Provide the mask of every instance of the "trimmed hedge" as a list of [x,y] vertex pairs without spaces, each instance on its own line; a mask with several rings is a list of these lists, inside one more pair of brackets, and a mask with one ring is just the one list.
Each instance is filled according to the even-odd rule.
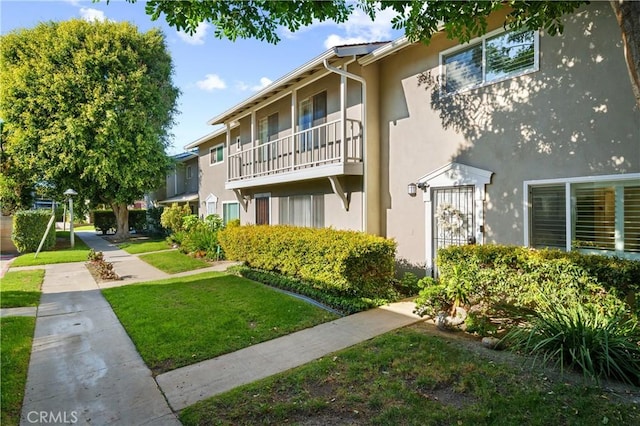
[[[12,240],[19,252],[24,253],[36,251],[47,228],[48,223],[51,217],[51,212],[43,210],[31,210],[27,211],[19,211],[13,214],[13,225]],[[47,250],[53,248],[56,242],[56,235],[55,226],[52,225],[43,244],[42,250]]]
[[[117,221],[114,212],[111,210],[93,210],[92,212],[95,229],[101,231],[104,236],[109,230],[117,228]],[[133,210],[129,210],[129,228],[139,232],[147,229],[147,211],[144,209],[135,209]]]
[[240,275],[251,280],[256,281],[274,287],[300,294],[311,298],[325,305],[335,309],[347,315],[367,310],[388,303],[388,299],[374,299],[333,295],[329,294],[310,285],[296,278],[285,276],[277,273],[254,269],[244,266],[234,268]]
[[637,316],[640,312],[637,301],[640,300],[640,262],[601,255],[585,254],[577,252],[565,252],[557,250],[539,250],[516,246],[486,245],[451,246],[438,252],[438,265],[441,283],[449,287],[458,286],[461,293],[468,292],[470,299],[479,299],[490,304],[506,303],[518,306],[534,306],[539,293],[552,294],[564,300],[579,298],[582,303],[599,305],[605,307],[613,303],[611,297],[625,302]]
[[282,225],[252,225],[248,226],[229,226],[219,233],[218,238],[227,259],[245,261],[248,266],[297,278],[317,288],[332,294],[360,297],[385,298],[393,293],[394,264],[396,245],[395,241],[354,231],[340,231],[328,228],[318,229],[297,227]]
[[109,230],[117,228],[117,223],[115,215],[112,210],[95,210],[92,212],[94,225],[97,231],[101,231],[104,236]]

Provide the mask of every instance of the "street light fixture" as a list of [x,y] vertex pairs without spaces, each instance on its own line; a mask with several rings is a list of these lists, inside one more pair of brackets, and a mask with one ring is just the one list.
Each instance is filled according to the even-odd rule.
[[73,202],[73,196],[77,195],[76,191],[70,188],[63,193],[68,199],[70,218],[70,240],[71,248],[74,248],[74,225]]

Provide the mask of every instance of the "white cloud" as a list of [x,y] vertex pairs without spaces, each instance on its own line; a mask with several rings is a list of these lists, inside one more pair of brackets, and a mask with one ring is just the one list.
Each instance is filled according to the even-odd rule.
[[241,91],[252,91],[256,92],[263,89],[272,83],[272,80],[266,77],[260,77],[259,84],[251,85],[241,81],[236,82],[236,88]]
[[105,13],[103,11],[91,8],[80,8],[80,15],[82,19],[89,22],[96,21],[104,22],[106,19]]
[[346,22],[337,25],[340,29],[344,30],[344,35],[334,33],[329,35],[325,40],[324,44],[327,49],[339,45],[353,44],[388,40],[392,35],[391,20],[397,13],[389,9],[377,13],[376,19],[372,21],[367,14],[360,10],[355,10]]
[[205,23],[206,22],[201,22],[197,27],[193,35],[190,35],[182,31],[178,31],[177,34],[182,40],[189,44],[196,45],[200,45],[204,44],[207,33],[208,32],[209,24]]
[[224,89],[227,87],[225,82],[216,74],[206,74],[205,79],[196,82],[197,87],[203,90],[208,91],[212,91],[218,89]]

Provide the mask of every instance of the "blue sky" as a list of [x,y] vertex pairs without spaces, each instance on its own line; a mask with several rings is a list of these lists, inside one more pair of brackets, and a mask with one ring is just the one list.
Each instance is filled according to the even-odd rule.
[[153,22],[144,12],[144,1],[133,4],[120,0],[94,2],[81,0],[1,0],[0,5],[0,32],[3,34],[18,28],[30,28],[44,21],[61,21],[76,18],[133,22],[143,32],[158,26],[166,36],[167,45],[174,62],[174,83],[182,92],[178,106],[180,113],[176,118],[177,123],[172,130],[174,141],[170,154],[180,152],[183,146],[211,132],[216,128],[205,124],[208,120],[251,95],[261,88],[335,45],[395,39],[402,34],[391,29],[390,14],[381,14],[374,23],[358,10],[345,24],[318,23],[292,34],[283,29],[280,33],[282,40],[277,46],[255,40],[240,40],[233,42],[214,38],[212,25],[202,24],[193,36],[178,32],[166,24],[163,18]]

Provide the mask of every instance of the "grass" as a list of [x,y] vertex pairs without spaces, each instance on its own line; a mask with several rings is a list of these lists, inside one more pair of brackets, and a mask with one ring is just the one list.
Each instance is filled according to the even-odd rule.
[[6,273],[1,282],[0,291],[0,308],[25,307],[37,306],[39,302],[41,293],[41,287],[44,277],[44,269],[39,270],[17,271],[10,271]]
[[213,272],[188,277],[176,278],[149,283],[143,283],[102,290],[104,294],[135,344],[142,357],[153,372],[157,374],[208,359],[325,322],[336,318],[333,314],[290,296],[275,291],[255,282],[240,277]]
[[76,246],[72,249],[70,246],[70,235],[69,231],[56,231],[56,245],[52,251],[41,251],[35,259],[33,253],[26,253],[16,258],[11,265],[12,267],[40,265],[62,263],[86,261],[89,252],[89,248],[76,234],[74,240]]
[[118,247],[122,249],[131,254],[138,254],[170,249],[171,248],[164,238],[161,239],[154,239],[134,240],[119,244],[118,243]]
[[[599,388],[557,380],[541,371],[524,369],[497,356],[505,353],[488,351],[476,345],[472,348],[435,335],[423,323],[387,334],[281,374],[238,388],[188,407],[179,414],[183,425],[290,424],[469,425],[569,425],[640,424],[640,408],[637,404],[614,403]],[[487,357],[490,352],[496,360]]]
[[0,387],[1,391],[0,402],[1,411],[0,424],[5,425],[19,425],[22,405],[26,382],[35,322],[35,317],[6,317],[0,319],[0,359]]
[[[82,225],[78,226],[74,226],[74,231],[95,231],[95,229],[94,225]],[[67,226],[68,228],[68,225]]]
[[165,272],[170,274],[194,270],[210,266],[210,264],[201,259],[191,257],[178,251],[168,251],[156,253],[146,254],[141,255],[140,259]]

